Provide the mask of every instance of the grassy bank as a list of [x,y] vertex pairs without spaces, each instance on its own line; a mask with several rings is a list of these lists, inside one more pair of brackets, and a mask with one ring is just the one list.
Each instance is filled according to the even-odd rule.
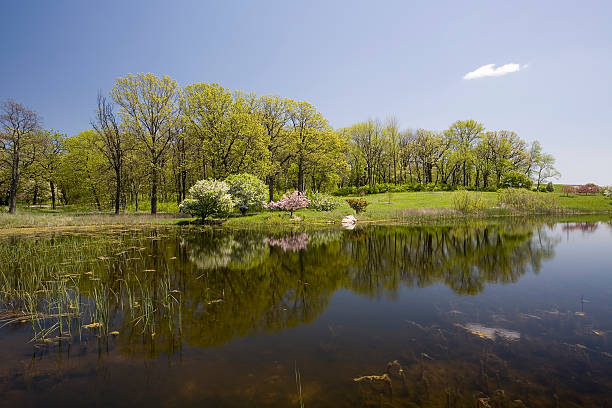
[[[358,216],[361,223],[411,223],[462,218],[483,218],[516,215],[516,213],[496,207],[498,192],[480,192],[485,209],[475,214],[461,214],[453,209],[452,192],[406,192],[369,195],[364,197],[369,204],[365,212]],[[155,216],[142,212],[126,212],[117,216],[112,214],[73,207],[61,207],[56,210],[48,208],[20,208],[17,215],[8,214],[5,207],[0,212],[0,229],[5,233],[13,229],[24,228],[38,229],[43,228],[75,227],[119,225],[162,225],[185,224],[195,219],[176,213],[173,206],[168,205],[169,212],[163,212]],[[297,224],[322,224],[339,223],[344,216],[355,213],[341,197],[341,206],[334,211],[323,212],[306,209],[297,211],[296,215],[301,221],[290,220],[287,213],[266,211],[241,217],[236,215],[229,218],[224,225],[231,227],[243,227],[268,225],[273,226]],[[612,200],[600,195],[581,196],[577,195],[566,196],[558,192],[541,194],[554,195],[557,200],[560,215],[566,214],[612,213]]]
[[[453,192],[404,192],[402,193],[388,193],[368,195],[364,197],[369,204],[365,211],[357,216],[361,223],[415,223],[466,218],[484,218],[523,215],[543,215],[550,216],[550,214],[522,214],[497,207],[498,192],[486,192],[478,193],[482,199],[482,203],[485,208],[477,213],[461,214],[453,208]],[[580,214],[612,214],[612,200],[600,195],[580,196],[572,195],[568,197],[559,193],[539,193],[555,196],[559,207],[556,216]],[[296,211],[296,216],[300,217],[302,223],[324,224],[333,222],[338,223],[344,216],[355,213],[342,198],[342,204],[338,209],[327,212],[320,212],[307,209]],[[264,212],[243,217],[232,217],[224,224],[228,226],[243,226],[257,224],[279,224],[291,222],[287,214],[276,212]]]

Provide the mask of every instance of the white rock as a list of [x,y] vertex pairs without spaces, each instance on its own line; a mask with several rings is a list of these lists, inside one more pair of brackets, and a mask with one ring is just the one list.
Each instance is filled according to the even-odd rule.
[[352,215],[351,215],[344,217],[342,220],[342,224],[344,228],[349,229],[354,229],[356,224],[358,220]]

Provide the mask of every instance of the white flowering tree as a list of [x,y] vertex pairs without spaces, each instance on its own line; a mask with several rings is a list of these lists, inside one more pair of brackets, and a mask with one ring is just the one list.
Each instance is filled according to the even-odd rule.
[[248,210],[249,211],[261,210],[264,206],[266,202],[267,187],[264,182],[257,177],[247,173],[242,173],[228,176],[225,181],[229,186],[229,191],[234,201],[234,205],[244,216]]
[[215,217],[222,218],[227,216],[234,206],[234,201],[229,192],[229,185],[223,181],[211,180],[200,180],[193,186],[189,190],[190,197],[182,202],[179,208],[182,213],[186,213],[200,217],[204,221],[208,217]]

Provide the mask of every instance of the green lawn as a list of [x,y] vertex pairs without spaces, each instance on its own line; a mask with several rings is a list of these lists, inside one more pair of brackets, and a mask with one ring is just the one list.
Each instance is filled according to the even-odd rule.
[[572,209],[587,212],[608,212],[612,211],[612,199],[606,197],[600,194],[594,195],[580,195],[572,194],[568,196],[561,193],[554,193],[557,197],[559,204],[562,208]]
[[[20,208],[16,216],[6,213],[6,208],[0,209],[0,228],[6,233],[9,229],[26,227],[37,228],[113,225],[159,225],[180,224],[195,220],[178,214],[176,203],[165,203],[160,205],[160,214],[153,216],[142,212],[136,213],[129,211],[118,216],[107,212],[103,213],[84,208],[68,206],[52,210],[48,207],[38,208]],[[358,218],[363,222],[375,221],[380,223],[413,222],[425,219],[446,219],[462,217],[453,210],[452,192],[406,192],[398,193],[368,195],[364,197],[370,204]],[[302,220],[290,220],[288,213],[265,211],[243,217],[236,215],[230,217],[224,225],[234,227],[263,226],[267,225],[316,224],[339,223],[344,216],[355,213],[341,196],[341,206],[334,211],[322,212],[306,209],[298,211],[294,214]],[[559,205],[565,212],[588,213],[612,213],[612,200],[600,195],[574,195],[566,196],[559,192],[542,194],[553,194],[557,198]],[[507,215],[509,211],[497,208],[497,192],[484,192],[480,195],[488,208],[483,212],[472,216],[481,217]]]
[[[419,218],[438,219],[458,218],[457,214],[453,209],[452,192],[405,192],[401,193],[386,193],[363,196],[370,203],[364,212],[357,217],[362,221],[395,222],[412,222]],[[612,213],[612,200],[601,195],[581,196],[574,195],[567,197],[560,193],[538,193],[542,194],[552,194],[556,196],[559,206],[566,212],[589,213]],[[326,223],[330,221],[338,222],[345,216],[354,213],[345,201],[345,197],[341,197],[342,204],[340,208],[329,212],[319,212],[307,209],[300,210],[295,213],[303,222],[314,223]],[[275,224],[288,222],[288,215],[280,212],[265,212],[243,217],[232,217],[225,224],[229,226],[242,226],[263,223]],[[509,211],[497,208],[497,192],[481,192],[481,196],[488,209],[478,216],[490,216],[509,215]]]

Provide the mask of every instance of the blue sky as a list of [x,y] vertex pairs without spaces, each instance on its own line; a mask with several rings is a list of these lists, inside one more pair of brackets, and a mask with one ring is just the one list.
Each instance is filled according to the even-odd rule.
[[[87,128],[94,113],[97,90],[110,91],[116,77],[143,71],[169,75],[183,85],[195,82],[217,82],[226,87],[264,94],[276,94],[314,103],[336,128],[371,118],[396,115],[402,127],[442,130],[456,120],[472,118],[483,122],[488,129],[512,129],[527,141],[539,140],[556,158],[562,182],[612,184],[612,1],[443,2],[374,1],[209,1],[7,1],[0,2],[0,100],[12,98],[41,113],[45,127],[72,134]],[[505,75],[463,79],[466,74],[488,64],[497,64],[492,69],[515,63]]]

